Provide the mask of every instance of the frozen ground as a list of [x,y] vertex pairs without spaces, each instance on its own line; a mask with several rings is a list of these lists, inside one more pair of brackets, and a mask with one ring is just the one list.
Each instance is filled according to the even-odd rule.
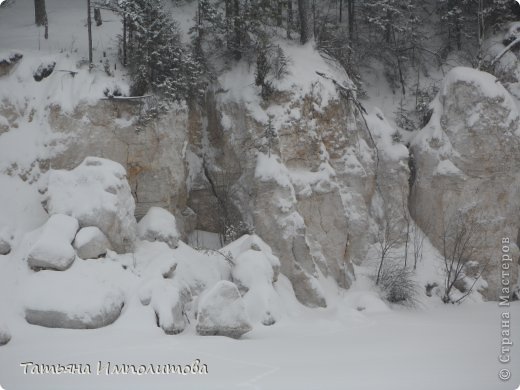
[[[25,337],[18,337],[0,349],[0,383],[6,390],[59,389],[265,389],[433,389],[482,390],[515,389],[520,382],[519,351],[514,350],[511,364],[501,366],[498,360],[500,341],[500,308],[494,303],[467,305],[463,307],[444,306],[428,311],[391,311],[368,313],[344,311],[337,307],[325,310],[304,311],[294,318],[283,320],[271,327],[257,328],[238,341],[222,337],[202,337],[195,335],[192,327],[178,336],[165,336],[159,328],[140,326],[151,318],[130,311],[113,325],[103,329],[86,331],[58,330],[19,324]],[[208,365],[208,375],[96,375],[97,361],[130,364],[191,363],[195,358]],[[24,375],[20,362],[48,363],[90,363],[94,372],[90,375]],[[517,321],[520,316],[520,304],[510,306],[514,344],[520,344]],[[512,379],[504,384],[497,378],[500,368],[512,368]]]

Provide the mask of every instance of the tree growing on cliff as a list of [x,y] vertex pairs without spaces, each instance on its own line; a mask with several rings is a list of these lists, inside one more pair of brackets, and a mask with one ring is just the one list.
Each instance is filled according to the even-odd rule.
[[174,22],[164,9],[160,0],[121,0],[119,8],[128,31],[128,41],[125,49],[127,57],[127,63],[132,83],[131,94],[136,95],[143,95],[147,93],[156,93],[168,101],[188,99],[200,91],[200,65],[182,44],[177,27]]

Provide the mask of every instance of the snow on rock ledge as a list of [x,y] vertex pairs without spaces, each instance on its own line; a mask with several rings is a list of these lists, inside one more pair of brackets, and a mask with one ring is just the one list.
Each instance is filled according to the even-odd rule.
[[99,328],[113,323],[120,315],[124,302],[124,296],[120,290],[109,286],[85,274],[72,276],[67,273],[59,273],[48,271],[42,271],[28,278],[27,284],[23,290],[23,299],[25,310],[25,317],[28,323],[53,328],[88,329]]
[[137,226],[138,237],[143,240],[165,242],[169,247],[173,249],[177,248],[180,235],[178,231],[175,218],[171,213],[164,209],[159,207],[151,207],[143,218],[139,222]]
[[132,252],[136,235],[135,204],[126,177],[125,169],[119,164],[110,160],[94,157],[87,157],[80,165],[70,171],[62,170],[50,170],[48,180],[48,186],[46,204],[47,209],[50,214],[60,213],[70,215],[77,218],[81,227],[96,226],[107,236],[114,249],[119,253]]
[[236,285],[228,281],[220,281],[202,296],[199,303],[198,316],[198,322],[196,328],[198,334],[203,335],[219,335],[234,338],[239,338],[252,329],[246,311],[245,304]]
[[62,271],[70,267],[75,259],[75,252],[71,244],[78,229],[78,221],[74,218],[67,215],[57,214],[51,216],[47,222],[40,229],[40,234],[37,240],[30,250],[27,260],[30,267],[37,270],[42,269],[49,269]]

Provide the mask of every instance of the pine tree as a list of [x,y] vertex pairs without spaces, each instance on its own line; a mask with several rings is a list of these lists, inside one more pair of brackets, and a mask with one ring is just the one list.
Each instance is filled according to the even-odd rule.
[[128,27],[127,59],[129,70],[133,83],[131,91],[133,95],[142,95],[153,92],[170,101],[190,98],[199,92],[200,84],[200,66],[188,51],[183,47],[176,25],[163,8],[160,0],[122,0],[120,6]]

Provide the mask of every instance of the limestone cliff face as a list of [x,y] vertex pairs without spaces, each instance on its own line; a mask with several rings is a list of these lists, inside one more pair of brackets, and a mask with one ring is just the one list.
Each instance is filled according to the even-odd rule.
[[[406,161],[395,160],[377,151],[372,137],[360,113],[352,103],[339,96],[323,105],[319,95],[307,95],[302,99],[289,93],[277,93],[269,101],[261,103],[260,109],[272,118],[266,122],[245,102],[230,101],[224,97],[211,97],[190,128],[189,163],[189,205],[197,213],[199,229],[213,229],[219,216],[213,211],[220,206],[219,197],[229,195],[232,211],[240,220],[248,223],[273,249],[281,262],[281,272],[288,276],[299,300],[308,306],[325,306],[326,302],[319,279],[330,276],[341,288],[348,288],[355,277],[352,265],[361,263],[365,259],[369,244],[373,244],[380,223],[389,209],[401,206],[402,198],[393,199],[391,193],[401,194],[400,188],[408,189],[408,169]],[[270,123],[276,128],[277,136],[269,143],[265,135]]]
[[48,120],[53,131],[64,134],[66,139],[64,150],[48,162],[54,169],[70,169],[76,166],[87,156],[104,157],[121,163],[126,169],[130,186],[136,202],[136,216],[139,220],[151,206],[161,206],[181,216],[186,207],[186,196],[184,158],[183,151],[186,143],[187,109],[175,108],[157,120],[138,123],[141,102],[110,100],[103,100],[94,105],[81,104],[71,113],[65,113],[57,106],[51,106]]
[[497,299],[499,295],[500,277],[501,242],[503,238],[509,238],[512,243],[510,253],[513,258],[510,280],[511,285],[516,284],[518,273],[518,239],[520,231],[520,141],[519,116],[516,105],[507,91],[489,74],[465,68],[456,68],[447,75],[436,103],[431,121],[418,135],[412,146],[416,169],[416,178],[410,198],[410,208],[416,221],[425,231],[436,247],[442,250],[442,239],[449,216],[458,210],[478,224],[478,247],[472,260],[477,260],[481,266],[487,264],[483,276],[489,287],[483,292],[488,299]]

